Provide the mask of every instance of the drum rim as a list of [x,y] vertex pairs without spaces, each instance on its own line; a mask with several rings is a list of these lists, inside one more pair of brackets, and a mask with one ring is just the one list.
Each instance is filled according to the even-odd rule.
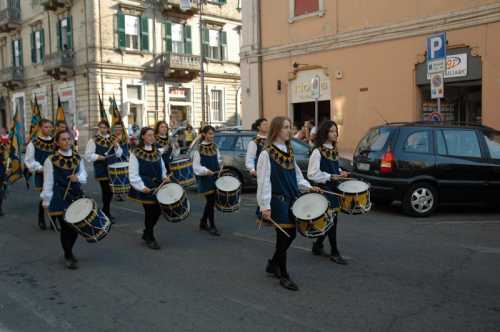
[[[241,188],[241,183],[237,177],[232,176],[228,175],[224,175],[224,176],[219,177],[215,182],[216,189],[222,191],[220,192],[229,193],[236,192],[240,190]],[[238,183],[238,187],[234,189],[229,190],[225,190],[225,189],[219,187],[217,184],[221,182],[219,181],[225,178],[230,178],[232,182],[233,180],[233,179]]]
[[[337,187],[337,189],[343,193],[348,194],[359,194],[367,192],[370,188],[370,184],[360,180],[349,180],[339,184]],[[363,190],[361,191],[346,191],[345,188],[343,190],[342,187],[343,186],[348,183],[355,183],[353,182],[360,183],[366,186],[367,187]]]
[[[322,195],[318,193],[308,193],[301,196],[296,200],[292,206],[292,213],[298,221],[299,220],[305,220],[303,221],[315,220],[319,218],[325,214],[328,210],[329,205],[329,201]],[[321,197],[321,198],[326,204],[326,210],[318,215],[310,218],[304,218],[300,216],[297,215],[296,210],[299,207],[296,205],[300,200],[302,198],[307,196],[314,196]]]
[[[115,163],[108,165],[108,168],[128,168],[129,164],[128,162],[118,162],[116,163]],[[123,166],[118,166],[121,165]]]
[[[176,183],[172,182],[171,182],[167,184],[156,193],[156,197],[159,203],[163,205],[167,205],[168,206],[177,203],[182,200],[183,196],[185,196],[185,191],[182,186]],[[159,196],[161,192],[168,188],[166,187],[171,187],[180,188],[180,193],[181,193],[180,197],[176,200],[172,202],[167,203],[161,201]]]
[[[75,225],[79,224],[80,223],[86,219],[91,213],[94,209],[95,205],[95,203],[91,198],[84,197],[77,199],[77,200],[70,204],[65,212],[64,216],[64,220],[70,224]],[[72,205],[80,201],[88,201],[90,202],[92,207],[89,212],[85,215],[85,217],[80,220],[76,221],[74,221],[68,220],[68,213],[70,210]],[[79,215],[84,212],[81,212],[77,215]]]

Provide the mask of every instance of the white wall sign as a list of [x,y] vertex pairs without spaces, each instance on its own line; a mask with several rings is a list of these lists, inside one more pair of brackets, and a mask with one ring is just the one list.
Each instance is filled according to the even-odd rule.
[[[451,78],[466,77],[468,73],[468,56],[465,52],[464,54],[448,55],[446,59],[446,66],[447,68],[443,78]],[[431,74],[427,73],[427,79],[430,80]]]
[[317,70],[313,70],[298,72],[296,79],[290,81],[289,86],[289,93],[290,103],[295,103],[312,102],[315,100],[312,94],[312,82],[314,77],[317,76],[319,77],[319,96],[318,100],[322,101],[331,99],[330,78],[326,75],[322,69]]

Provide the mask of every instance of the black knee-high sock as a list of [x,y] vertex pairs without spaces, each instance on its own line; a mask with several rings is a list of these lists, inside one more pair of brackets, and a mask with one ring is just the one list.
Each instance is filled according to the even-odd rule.
[[66,258],[70,258],[74,256],[72,250],[78,236],[78,234],[76,230],[66,222],[62,216],[58,216],[57,219],[59,222],[61,229],[60,234],[60,238],[65,257]]
[[296,236],[296,227],[292,228],[288,228],[284,229],[289,236],[289,237],[284,234],[280,229],[276,229],[276,245],[275,252],[272,259],[273,264],[278,265],[283,276],[288,276],[287,265],[287,251],[292,243]]
[[328,233],[329,242],[331,247],[331,255],[335,256],[339,255],[339,253],[337,245],[337,237],[338,219],[336,214],[334,217],[334,224]]
[[110,207],[113,196],[113,194],[111,190],[110,185],[108,180],[101,180],[103,181],[99,181],[101,189],[103,207],[102,208],[103,212],[109,217],[111,215],[110,212]]
[[42,223],[46,222],[45,221],[45,212],[44,208],[42,204],[42,201],[40,201],[38,207],[38,221]]
[[216,195],[214,194],[210,194],[205,196],[206,199],[206,203],[202,219],[203,222],[209,222],[210,227],[215,227],[214,216],[214,212]]
[[143,204],[143,206],[145,214],[145,225],[144,236],[149,240],[153,240],[155,239],[154,234],[154,228],[158,221],[161,214],[161,210],[159,205],[157,204]]

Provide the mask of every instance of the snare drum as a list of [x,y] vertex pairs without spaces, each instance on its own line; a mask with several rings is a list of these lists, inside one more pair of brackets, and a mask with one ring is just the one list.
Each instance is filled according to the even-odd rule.
[[175,182],[183,186],[189,186],[195,184],[196,180],[195,175],[193,170],[192,161],[188,159],[182,159],[173,161],[169,164],[169,168],[172,173],[172,176]]
[[233,212],[239,210],[240,206],[240,199],[241,185],[240,181],[236,178],[232,176],[223,176],[216,180],[215,184],[216,188],[216,207],[219,211],[224,212]]
[[163,214],[167,221],[175,223],[180,222],[187,218],[190,213],[190,203],[183,188],[179,185],[175,183],[168,183],[157,192],[156,197],[160,205]]
[[115,194],[128,194],[130,189],[130,185],[128,167],[128,162],[118,162],[120,163],[115,163],[108,166],[108,171],[110,182],[111,191]]
[[87,242],[94,243],[103,239],[110,231],[111,223],[107,216],[100,210],[98,210],[96,202],[94,200],[87,198],[80,198],[71,204],[66,211],[64,217],[65,221],[78,231],[78,233],[85,238]]
[[297,227],[300,234],[308,238],[316,238],[326,234],[333,225],[333,219],[330,211],[330,203],[325,197],[317,193],[309,193],[303,195],[296,200],[292,207],[292,212],[296,219]]
[[356,180],[348,180],[338,185],[338,190],[342,193],[343,197],[341,199],[341,211],[348,214],[363,214],[369,212],[371,208],[370,193],[369,194],[370,185],[362,181]]

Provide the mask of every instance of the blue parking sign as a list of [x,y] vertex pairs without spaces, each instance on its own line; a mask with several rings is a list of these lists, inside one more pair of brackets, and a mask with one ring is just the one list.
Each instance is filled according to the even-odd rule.
[[447,33],[444,32],[428,37],[427,42],[427,60],[430,61],[442,59],[446,59],[446,51],[447,47],[446,42],[446,34]]

